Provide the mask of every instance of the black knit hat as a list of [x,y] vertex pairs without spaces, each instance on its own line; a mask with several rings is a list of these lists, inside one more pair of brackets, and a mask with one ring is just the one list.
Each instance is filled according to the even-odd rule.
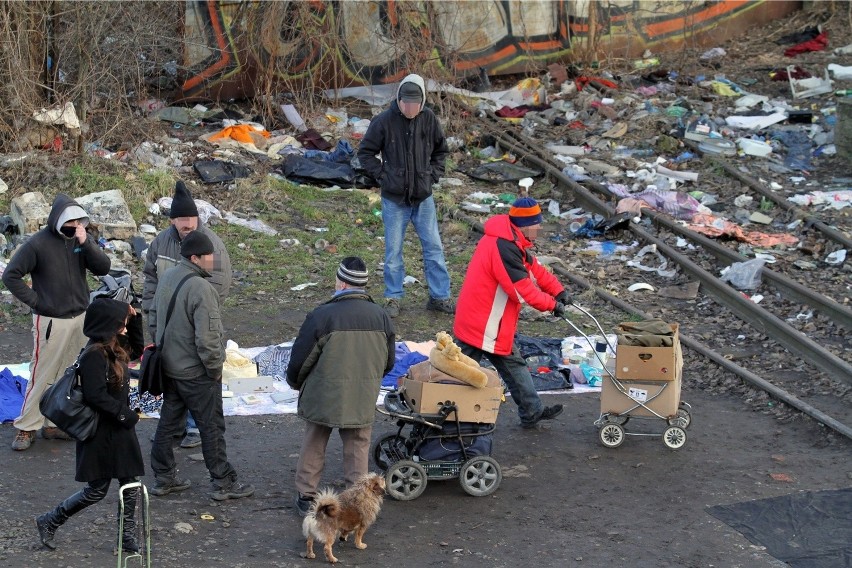
[[337,271],[337,278],[342,281],[353,286],[363,287],[367,284],[368,276],[368,272],[365,263],[361,258],[352,256],[344,258],[341,262]]
[[214,247],[212,242],[209,237],[197,230],[188,233],[181,242],[181,257],[189,258],[193,255],[200,256],[214,253]]
[[198,210],[194,201],[189,191],[186,187],[183,181],[178,180],[176,184],[175,189],[175,193],[171,205],[169,217],[172,219],[182,217],[195,217],[199,216]]
[[129,314],[128,304],[108,298],[96,298],[89,306],[85,313],[83,329],[83,333],[92,340],[104,342],[108,341],[122,329]]
[[400,86],[398,94],[398,99],[404,102],[414,102],[423,103],[423,93],[420,87],[416,83],[408,81]]

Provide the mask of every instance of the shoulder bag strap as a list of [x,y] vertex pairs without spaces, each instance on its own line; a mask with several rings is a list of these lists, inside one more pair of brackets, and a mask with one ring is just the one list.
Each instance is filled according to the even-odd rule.
[[177,296],[179,291],[186,281],[190,278],[197,276],[196,274],[188,274],[181,280],[175,289],[168,308],[166,317],[164,325],[164,330],[162,338],[160,342],[157,346],[158,351],[162,349],[165,336],[165,331],[175,306]]

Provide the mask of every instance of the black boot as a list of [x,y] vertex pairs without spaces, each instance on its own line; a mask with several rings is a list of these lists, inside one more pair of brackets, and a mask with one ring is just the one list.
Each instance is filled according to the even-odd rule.
[[56,548],[54,541],[55,531],[64,521],[60,522],[57,520],[56,513],[57,509],[39,516],[35,520],[40,539],[43,545],[52,550]]
[[89,506],[101,500],[106,495],[106,490],[95,489],[88,485],[82,490],[69,497],[59,504],[55,509],[36,518],[36,524],[42,544],[51,549],[55,549],[54,537],[56,529],[65,523],[70,517]]
[[[135,515],[139,489],[134,489],[125,492],[124,497],[123,532],[122,533],[122,548],[125,553],[138,553],[140,549],[136,535],[136,530],[137,524]],[[121,506],[119,502],[119,515],[121,515]]]

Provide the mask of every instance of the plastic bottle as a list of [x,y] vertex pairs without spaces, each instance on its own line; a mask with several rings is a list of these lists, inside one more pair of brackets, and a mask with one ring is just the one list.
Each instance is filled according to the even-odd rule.
[[836,95],[834,96],[848,96],[852,95],[852,89],[843,89],[839,90],[836,90],[834,94]]

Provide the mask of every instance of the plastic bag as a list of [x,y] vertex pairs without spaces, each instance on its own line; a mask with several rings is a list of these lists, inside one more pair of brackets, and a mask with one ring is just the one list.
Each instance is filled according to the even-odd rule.
[[737,262],[732,264],[722,272],[721,280],[729,282],[735,288],[741,290],[749,290],[756,289],[761,284],[761,272],[766,260],[761,258],[758,258],[743,262]]

